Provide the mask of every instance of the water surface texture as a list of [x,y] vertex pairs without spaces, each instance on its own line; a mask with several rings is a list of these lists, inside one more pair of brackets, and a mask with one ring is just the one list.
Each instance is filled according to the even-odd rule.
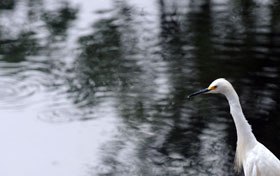
[[140,0],[59,0],[1,0],[0,7],[0,175],[11,176],[172,176],[232,176],[243,175],[234,172],[234,156],[236,144],[236,133],[226,100],[223,96],[204,95],[191,100],[187,100],[187,95],[206,86],[216,78],[223,77],[231,81],[240,96],[244,111],[258,140],[268,147],[276,156],[280,156],[280,2],[271,0]]

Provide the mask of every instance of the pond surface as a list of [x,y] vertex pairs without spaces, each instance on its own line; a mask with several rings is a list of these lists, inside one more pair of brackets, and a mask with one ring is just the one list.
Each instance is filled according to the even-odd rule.
[[99,1],[77,0],[60,1],[50,0],[6,0],[0,2],[0,154],[0,175],[11,176],[133,176],[174,176],[243,175],[234,172],[233,165],[236,142],[236,132],[225,97],[219,96],[207,95],[188,100],[187,95],[206,86],[216,78],[223,77],[231,81],[240,96],[244,111],[258,140],[270,149],[276,156],[280,157],[280,10],[280,4],[273,1],[249,0],[240,1],[204,0],[177,0],[173,1],[163,0],[115,0],[105,0]]

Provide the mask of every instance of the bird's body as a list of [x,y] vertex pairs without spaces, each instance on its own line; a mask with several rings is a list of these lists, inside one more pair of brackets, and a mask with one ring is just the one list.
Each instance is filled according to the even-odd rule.
[[273,153],[268,150],[265,146],[258,142],[257,143],[252,149],[247,152],[243,162],[243,167],[245,176],[279,176],[280,174],[280,163],[279,161]]
[[236,156],[235,160],[236,168],[239,172],[243,165],[243,169],[245,176],[280,176],[280,162],[275,155],[271,152],[263,145],[257,141],[252,131],[251,127],[247,121],[244,115],[240,104],[238,95],[232,86],[227,80],[221,78],[212,82],[208,88],[202,90],[190,95],[189,97],[197,95],[203,93],[220,93],[226,96],[230,106],[230,112],[233,118],[235,125],[237,133],[237,141]]

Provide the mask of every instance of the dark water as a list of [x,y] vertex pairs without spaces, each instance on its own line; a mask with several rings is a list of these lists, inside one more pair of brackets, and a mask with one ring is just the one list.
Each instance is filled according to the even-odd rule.
[[280,32],[280,3],[270,0],[263,1],[259,0],[225,1],[219,0],[177,1],[158,0],[132,1],[110,0],[103,1],[71,0],[66,1],[44,0],[5,0],[0,2],[0,135],[1,142],[0,155],[0,175],[13,176],[62,176],[110,176],[141,176],[178,176],[237,175],[233,169],[233,164],[236,141],[236,133],[226,100],[221,96],[205,95],[190,101],[186,98],[188,94],[206,86],[214,79],[224,77],[231,81],[239,94],[246,115],[258,140],[270,149],[276,156],[280,157]]

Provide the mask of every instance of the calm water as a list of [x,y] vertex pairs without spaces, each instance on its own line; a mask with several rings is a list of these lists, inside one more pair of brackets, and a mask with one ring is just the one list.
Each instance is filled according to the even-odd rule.
[[234,176],[233,164],[236,142],[236,132],[225,97],[207,95],[195,98],[191,102],[186,98],[188,94],[206,86],[214,79],[224,77],[231,81],[239,94],[246,115],[257,138],[280,158],[280,133],[280,3],[270,0],[246,0],[242,1],[212,0],[174,0],[140,0],[102,0],[97,1],[81,0],[6,0],[0,2],[0,155],[0,175],[11,176],[160,176],[206,176],[210,175],[227,176]]

